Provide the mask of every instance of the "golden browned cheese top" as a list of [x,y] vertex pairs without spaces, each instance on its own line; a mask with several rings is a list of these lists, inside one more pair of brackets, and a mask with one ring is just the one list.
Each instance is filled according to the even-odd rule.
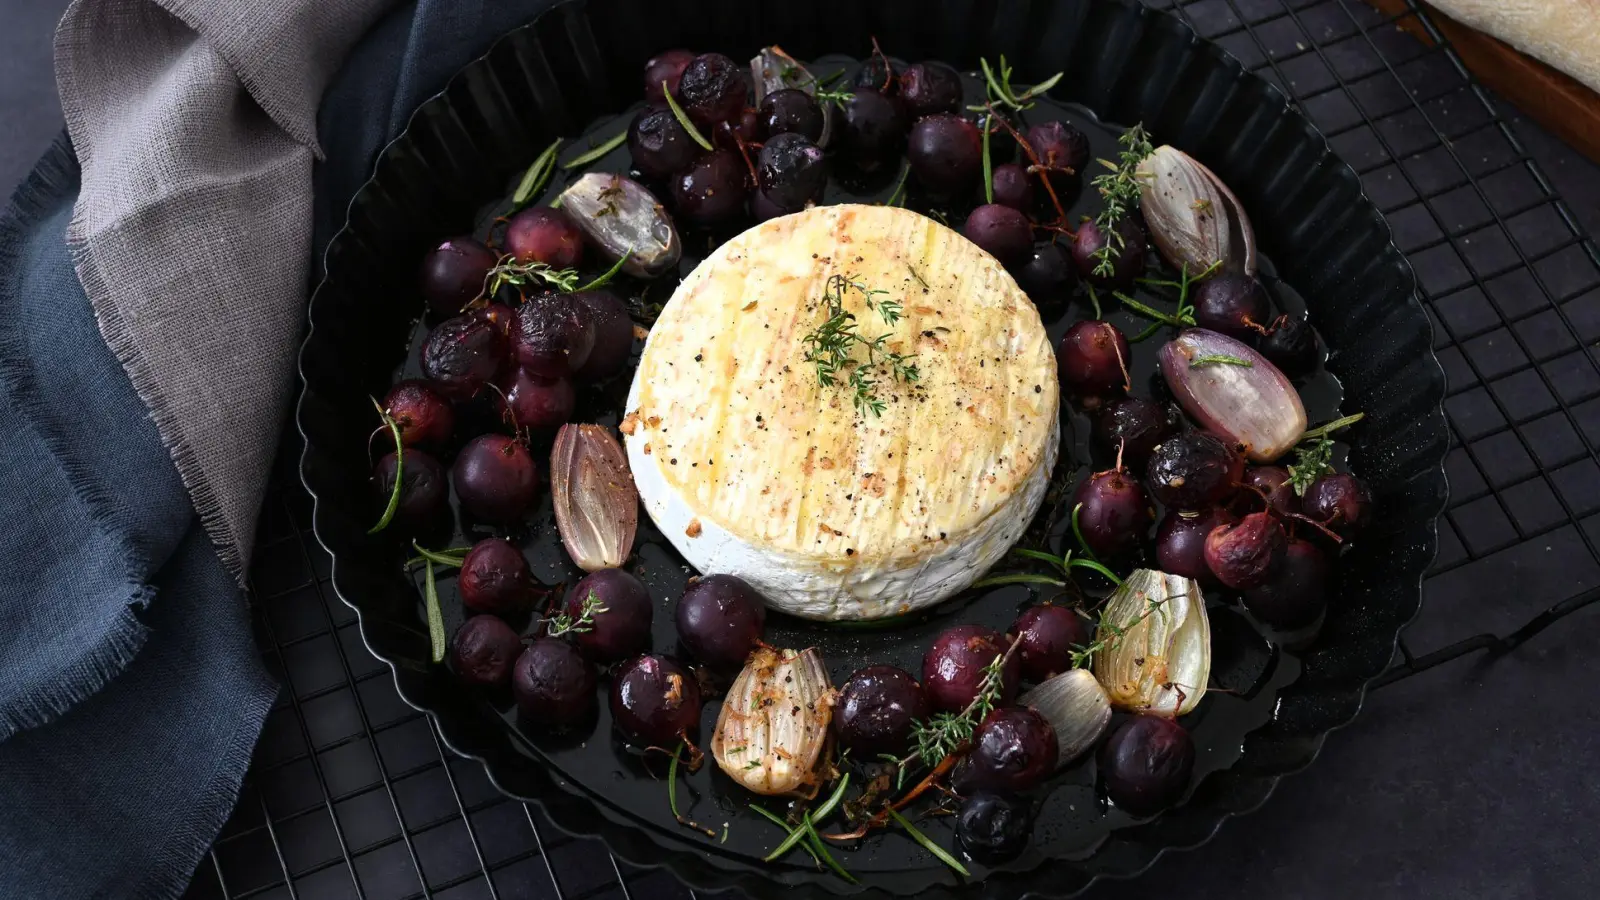
[[[1057,414],[1058,394],[1054,357],[1036,309],[999,263],[962,236],[921,214],[892,207],[835,204],[760,224],[718,248],[681,284],[655,324],[641,362],[635,422],[667,481],[697,513],[743,539],[781,551],[858,565],[888,558],[904,559],[976,529],[1041,464]],[[900,306],[901,318],[891,326],[857,288],[841,292],[859,335],[910,357],[919,372],[915,382],[895,382],[886,365],[872,371],[882,415],[858,408],[847,370],[832,387],[821,385],[805,339],[829,318],[824,292],[832,275],[842,275]],[[865,349],[856,345],[851,358],[866,359]]]

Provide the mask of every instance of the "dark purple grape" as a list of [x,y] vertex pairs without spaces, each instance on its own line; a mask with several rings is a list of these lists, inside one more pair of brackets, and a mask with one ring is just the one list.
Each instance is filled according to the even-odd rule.
[[853,87],[871,90],[887,96],[897,96],[899,89],[899,77],[904,71],[904,65],[879,54],[875,53],[864,62],[852,80]]
[[729,669],[741,667],[759,643],[765,620],[765,605],[757,592],[741,578],[732,575],[715,574],[694,580],[685,590],[676,610],[675,621],[680,640],[695,657],[711,667]]
[[[1078,176],[1082,176],[1089,165],[1091,150],[1087,136],[1066,122],[1051,121],[1031,126],[1026,133],[1026,140],[1038,158],[1041,165],[1051,168],[1070,168]],[[1075,177],[1066,173],[1052,173],[1052,183]]]
[[1054,729],[1042,714],[1029,707],[1001,707],[990,712],[976,729],[970,751],[956,778],[958,790],[969,791],[974,789],[1010,793],[1028,790],[1043,782],[1055,769],[1058,759],[1058,739]]
[[1177,435],[1161,442],[1153,449],[1147,468],[1147,484],[1157,500],[1167,507],[1185,510],[1197,510],[1223,502],[1233,495],[1243,475],[1244,459],[1221,439],[1209,433],[1196,431]]
[[476,612],[507,616],[525,612],[531,606],[537,587],[526,558],[518,548],[505,539],[489,538],[475,543],[464,559],[458,575],[457,585],[463,605]]
[[1354,475],[1342,473],[1321,476],[1309,486],[1302,498],[1302,507],[1305,515],[1347,538],[1362,530],[1370,523],[1373,503],[1370,492],[1364,483]]
[[633,323],[625,304],[610,290],[598,289],[572,294],[571,299],[585,311],[594,331],[594,342],[587,360],[573,372],[574,379],[585,382],[597,382],[613,377],[628,366],[634,341]]
[[697,728],[701,715],[701,697],[699,685],[694,675],[672,659],[657,655],[645,655],[623,664],[613,677],[610,704],[615,726],[631,741],[648,746],[669,747]]
[[721,122],[736,120],[746,105],[750,88],[748,71],[727,56],[716,53],[705,53],[697,56],[682,70],[677,93],[681,106],[695,123],[708,126]]
[[1278,317],[1271,326],[1268,333],[1258,341],[1259,351],[1271,362],[1284,372],[1291,375],[1302,374],[1315,368],[1322,357],[1315,331],[1304,317],[1292,317],[1285,314]]
[[506,686],[511,681],[513,666],[523,650],[521,639],[515,630],[498,617],[490,615],[478,615],[467,619],[454,635],[451,644],[451,666],[462,681],[469,684],[488,687]]
[[695,224],[708,225],[727,222],[743,214],[745,201],[749,191],[749,172],[743,160],[734,152],[718,151],[701,156],[687,169],[672,180],[672,192],[677,211],[684,219]]
[[499,434],[487,434],[475,438],[462,449],[452,468],[451,479],[462,508],[475,519],[494,524],[509,525],[520,521],[532,507],[537,491],[537,466],[525,447],[517,440]]
[[448,488],[443,469],[434,457],[420,449],[406,448],[401,460],[392,452],[381,457],[375,465],[372,479],[373,493],[379,513],[386,508],[394,489],[396,468],[401,469],[401,490],[393,520],[396,524],[414,529],[433,524],[443,517],[448,508]]
[[1019,285],[1036,305],[1064,301],[1069,297],[1077,282],[1077,273],[1070,255],[1064,248],[1052,241],[1034,246],[1031,259],[1016,268],[1013,273]]
[[650,640],[653,606],[648,591],[638,578],[623,569],[607,568],[590,573],[575,584],[565,599],[563,612],[575,621],[580,618],[584,603],[592,594],[603,610],[594,615],[590,630],[572,633],[572,640],[592,658],[602,662],[612,662],[634,656],[646,650]]
[[1176,803],[1187,789],[1193,770],[1195,754],[1193,741],[1186,729],[1169,719],[1150,714],[1130,717],[1115,729],[1100,749],[1098,764],[1109,798],[1119,807],[1136,816],[1148,816]]
[[1254,466],[1246,469],[1242,483],[1261,492],[1268,505],[1282,516],[1291,516],[1302,512],[1301,498],[1295,493],[1290,480],[1290,475],[1286,468],[1279,466]]
[[1200,282],[1191,293],[1195,319],[1198,326],[1229,335],[1240,340],[1249,341],[1270,321],[1271,307],[1269,298],[1258,280],[1246,275],[1229,272],[1222,272]]
[[661,107],[647,107],[636,115],[629,126],[628,144],[633,166],[648,177],[663,178],[689,166],[702,150],[691,138],[671,110]]
[[902,755],[910,749],[910,736],[914,723],[928,717],[928,703],[921,686],[912,675],[899,668],[888,665],[873,665],[855,672],[841,689],[833,715],[833,725],[840,742],[863,760],[883,754]]
[[1024,213],[1031,209],[1034,201],[1033,187],[1024,167],[1013,162],[993,167],[992,174],[993,202],[1011,207]]
[[1026,845],[1031,835],[1033,818],[1031,804],[1024,799],[1013,796],[978,791],[966,798],[959,811],[956,827],[956,834],[964,849],[977,860],[988,863],[999,862],[1017,855]]
[[975,244],[995,257],[1003,265],[1010,266],[1026,262],[1032,253],[1032,227],[1026,216],[1015,208],[997,203],[981,205],[972,211],[963,228],[963,234]]
[[424,258],[420,276],[421,290],[430,308],[441,315],[456,315],[482,292],[487,274],[497,261],[495,254],[479,241],[465,236],[446,240]]
[[505,337],[492,323],[479,316],[465,315],[446,320],[434,328],[429,334],[424,345],[421,358],[422,373],[440,393],[452,400],[466,400],[476,395],[486,383],[492,381],[507,361],[508,349]]
[[716,134],[723,137],[723,144],[736,151],[741,141],[747,145],[760,143],[764,135],[764,131],[758,110],[746,107],[735,121],[718,126]]
[[1089,644],[1092,639],[1092,627],[1087,619],[1070,608],[1046,604],[1028,608],[1014,621],[1007,636],[1020,644],[1016,654],[1019,659],[1022,674],[1026,679],[1038,683],[1072,668],[1073,649]]
[[1114,557],[1122,555],[1144,540],[1154,520],[1154,513],[1145,491],[1136,479],[1124,470],[1110,470],[1087,476],[1075,493],[1074,502],[1079,528],[1087,544],[1096,556]]
[[489,325],[509,340],[512,327],[514,326],[516,313],[512,307],[499,302],[491,302],[482,307],[474,310],[470,313],[475,319]]
[[1129,374],[1127,366],[1131,358],[1128,342],[1119,329],[1104,320],[1085,320],[1072,325],[1063,336],[1058,351],[1058,364],[1063,384],[1070,393],[1089,396],[1122,394],[1127,388]]
[[757,114],[759,140],[766,140],[781,134],[800,134],[814,143],[820,141],[825,125],[824,111],[813,96],[800,89],[783,89],[767,95],[762,101]]
[[799,209],[808,202],[819,198],[828,176],[828,166],[823,152],[808,138],[799,134],[779,134],[767,140],[760,152],[757,165],[758,185],[769,201],[782,208]]
[[1155,551],[1159,569],[1165,572],[1193,579],[1208,587],[1220,586],[1205,559],[1205,540],[1216,527],[1234,524],[1238,519],[1224,507],[1210,507],[1197,512],[1169,509],[1158,526],[1155,539]]
[[906,155],[912,173],[923,186],[933,193],[947,196],[971,190],[973,183],[981,184],[981,136],[975,124],[955,114],[942,113],[921,118],[912,127],[908,137]]
[[400,432],[402,444],[408,447],[442,448],[448,444],[454,431],[454,411],[448,400],[426,382],[416,379],[408,379],[395,384],[385,396],[382,406],[394,420]]
[[651,58],[645,63],[643,75],[646,102],[657,104],[664,103],[663,81],[666,90],[671,92],[674,97],[678,97],[680,80],[685,70],[695,58],[695,54],[690,51],[682,49],[666,51]]
[[844,101],[841,127],[837,139],[841,155],[855,167],[863,171],[874,171],[887,161],[898,156],[906,138],[907,124],[901,109],[896,102],[869,88],[856,88]]
[[1092,438],[1096,449],[1105,459],[1114,459],[1120,454],[1124,464],[1136,471],[1144,470],[1155,446],[1178,431],[1181,423],[1179,415],[1173,407],[1138,397],[1124,397],[1109,402],[1094,418],[1092,424]]
[[575,404],[575,393],[570,382],[564,378],[546,378],[530,373],[527,369],[518,368],[500,384],[502,393],[496,397],[496,404],[505,422],[521,429],[553,429],[567,422],[571,417]]
[[958,72],[949,66],[938,62],[922,62],[907,67],[899,77],[899,94],[910,116],[916,118],[943,113],[957,113],[961,109],[963,94],[962,80]]
[[[937,711],[959,712],[975,699],[985,678],[985,669],[1007,650],[1008,642],[994,630],[978,625],[956,625],[941,632],[923,659],[923,687],[932,707]],[[1009,704],[1016,694],[1020,673],[1020,662],[1014,654],[1002,670],[1002,686],[999,705]]]
[[758,190],[751,193],[750,209],[752,217],[758,222],[763,222],[799,211],[778,206]]
[[1244,590],[1260,586],[1274,575],[1284,556],[1286,536],[1274,513],[1259,512],[1245,515],[1237,524],[1222,524],[1213,529],[1205,540],[1205,557],[1208,566],[1221,584],[1233,589]]
[[1096,255],[1106,244],[1106,239],[1098,225],[1091,221],[1080,223],[1073,240],[1073,256],[1080,276],[1097,287],[1107,289],[1128,289],[1144,271],[1147,239],[1143,228],[1130,218],[1123,218],[1116,224],[1116,233],[1121,236],[1122,243],[1111,256],[1111,271],[1109,275],[1095,274],[1100,263]]
[[516,364],[534,374],[547,378],[562,378],[580,369],[587,363],[596,338],[593,322],[587,308],[574,299],[573,295],[549,291],[533,295],[517,309],[511,332],[511,345]]
[[1329,570],[1325,555],[1317,546],[1303,539],[1290,538],[1284,550],[1283,558],[1276,571],[1267,581],[1243,593],[1244,606],[1260,621],[1276,628],[1293,629],[1312,624],[1324,610]]
[[563,210],[546,207],[533,207],[519,212],[510,219],[505,231],[505,250],[522,263],[537,261],[556,269],[575,268],[583,261],[584,235],[577,225]]
[[520,714],[533,722],[557,727],[577,724],[586,720],[593,714],[595,706],[596,673],[591,663],[569,643],[556,638],[542,637],[532,642],[517,660],[513,674],[513,691]]

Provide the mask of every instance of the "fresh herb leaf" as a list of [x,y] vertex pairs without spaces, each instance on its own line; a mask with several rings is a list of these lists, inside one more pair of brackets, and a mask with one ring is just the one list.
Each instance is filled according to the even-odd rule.
[[803,841],[807,836],[806,830],[802,827],[792,827],[781,818],[762,807],[753,803],[748,808],[773,822],[786,832],[786,839],[771,853],[763,861],[774,862],[798,844],[820,865],[821,861],[813,850],[810,844]]
[[390,431],[394,441],[396,462],[394,476],[394,484],[384,511],[376,524],[367,531],[368,535],[380,532],[390,524],[397,510],[403,485],[404,459],[404,447],[398,423],[376,399],[369,397],[378,412],[383,423]]
[[1204,367],[1210,365],[1229,365],[1250,368],[1254,366],[1252,361],[1236,356],[1225,354],[1208,354],[1193,358],[1188,365],[1191,369]]
[[823,843],[815,827],[810,813],[805,813],[802,827],[813,853],[823,863],[840,877],[850,883],[858,883],[857,879],[836,861]]
[[667,81],[662,80],[662,89],[665,100],[672,112],[691,139],[705,150],[712,151],[714,148],[710,141],[701,133],[681,107],[669,89]]
[[1297,496],[1303,496],[1307,489],[1319,478],[1334,471],[1331,460],[1334,442],[1326,437],[1317,436],[1303,441],[1295,448],[1296,462],[1288,466],[1289,480]]
[[471,547],[453,548],[440,551],[434,551],[421,547],[414,539],[412,545],[418,555],[410,559],[406,562],[407,567],[419,564],[425,561],[430,561],[437,564],[455,568],[461,567],[466,556],[470,551]]
[[1334,432],[1350,426],[1364,419],[1365,414],[1360,412],[1340,418],[1315,428],[1309,429],[1302,435],[1301,441],[1313,438],[1325,437]]
[[1103,197],[1103,208],[1094,220],[1106,243],[1092,255],[1095,261],[1094,274],[1103,277],[1112,277],[1115,272],[1115,261],[1124,248],[1125,241],[1117,227],[1139,203],[1140,189],[1136,172],[1141,161],[1152,153],[1154,149],[1141,123],[1136,123],[1119,137],[1120,150],[1117,163],[1101,160],[1111,171],[1093,178],[1092,184]]
[[[890,380],[904,384],[915,383],[921,375],[911,355],[892,352],[886,348],[887,334],[869,340],[858,334],[856,317],[842,307],[847,291],[854,290],[861,294],[864,304],[890,326],[896,324],[903,315],[903,306],[898,302],[887,298],[888,291],[869,287],[852,276],[836,274],[827,280],[821,303],[829,318],[801,340],[806,347],[805,360],[815,367],[819,385],[825,389],[837,385],[842,374],[852,393],[854,406],[859,413],[881,416],[887,405],[877,394],[881,374],[886,366]],[[857,348],[865,351],[865,360],[856,359]]]
[[426,614],[428,625],[432,662],[437,664],[443,661],[446,648],[446,638],[441,606],[437,591],[433,562],[430,560],[425,563],[424,592]]
[[1055,86],[1062,78],[1065,73],[1059,72],[1027,89],[1019,94],[1011,83],[1012,68],[1008,63],[1005,56],[1000,54],[998,66],[993,66],[985,59],[980,59],[980,68],[984,76],[987,95],[990,102],[1004,105],[1019,111],[1031,108],[1034,104],[1034,100]]
[[485,294],[492,298],[503,285],[512,285],[520,288],[536,281],[552,286],[563,292],[573,292],[577,285],[578,272],[574,269],[554,269],[545,263],[534,260],[522,262],[507,253],[485,276]]
[[845,90],[835,90],[825,89],[819,85],[814,94],[814,98],[819,105],[825,106],[830,103],[843,110],[847,101],[851,98],[852,92]]
[[891,807],[888,811],[889,815],[898,824],[917,842],[942,862],[963,876],[970,877],[970,873],[962,863],[918,829],[900,813]]
[[562,164],[561,169],[566,170],[575,169],[599,160],[623,144],[627,139],[627,129],[624,130],[588,151]]
[[563,611],[551,617],[548,623],[547,637],[557,637],[571,633],[585,633],[593,630],[595,617],[608,611],[596,593],[592,589],[581,605],[578,617],[574,618]]
[[609,283],[622,268],[631,257],[633,250],[630,248],[604,273],[588,283],[576,289],[578,293],[595,290]]
[[1165,313],[1139,301],[1120,291],[1112,291],[1113,295],[1127,307],[1134,312],[1154,320],[1158,323],[1180,328],[1195,325],[1195,321],[1191,315],[1185,315],[1182,310],[1175,314]]
[[986,121],[982,131],[982,170],[986,204],[994,204],[993,173],[991,147],[991,128]]
[[554,163],[558,149],[562,143],[562,139],[558,138],[542,152],[529,167],[513,194],[511,208],[513,213],[522,209],[535,200],[543,191],[554,171]]

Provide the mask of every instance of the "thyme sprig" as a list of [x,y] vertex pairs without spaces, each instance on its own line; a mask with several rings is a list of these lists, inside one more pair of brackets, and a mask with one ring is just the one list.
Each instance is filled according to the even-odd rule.
[[602,602],[595,591],[591,591],[582,603],[577,617],[573,617],[564,611],[553,616],[548,621],[547,637],[557,637],[567,634],[585,633],[593,630],[596,616],[609,610]]
[[1004,668],[1021,644],[1013,641],[1004,653],[999,654],[983,669],[983,676],[974,699],[959,713],[937,713],[926,721],[914,723],[912,734],[916,749],[898,763],[902,771],[917,763],[934,768],[971,740],[978,724],[995,708],[1004,688]]
[[[1012,67],[1008,64],[1005,55],[1000,54],[998,66],[993,66],[985,59],[980,58],[980,68],[984,76],[987,95],[990,102],[1000,104],[1018,111],[1029,109],[1034,105],[1034,101],[1056,85],[1062,78],[1065,72],[1059,72],[1019,93],[1011,84]],[[968,107],[975,111],[983,111],[983,106]]]
[[1103,207],[1094,220],[1106,243],[1092,254],[1095,261],[1094,274],[1105,278],[1115,274],[1115,261],[1125,247],[1125,240],[1117,227],[1139,203],[1140,189],[1136,172],[1141,161],[1154,151],[1149,136],[1141,123],[1136,123],[1119,137],[1120,149],[1117,162],[1101,159],[1100,163],[1111,171],[1094,178],[1091,182],[1103,197]]
[[1356,413],[1305,431],[1296,447],[1296,462],[1287,467],[1291,484],[1297,496],[1303,496],[1306,490],[1319,478],[1334,471],[1331,461],[1334,442],[1328,435],[1358,422],[1364,417],[1364,413]]
[[1115,648],[1118,642],[1132,629],[1164,605],[1170,597],[1164,596],[1159,599],[1152,598],[1148,600],[1145,608],[1138,617],[1124,625],[1118,626],[1108,620],[1108,607],[1101,609],[1096,620],[1094,640],[1088,644],[1071,650],[1070,660],[1073,668],[1083,668],[1088,666],[1096,653]]
[[[877,392],[884,371],[893,382],[910,384],[919,380],[920,372],[911,355],[890,351],[886,345],[888,334],[869,339],[859,335],[856,316],[843,308],[844,297],[851,290],[859,291],[867,308],[875,312],[888,325],[895,325],[903,315],[903,306],[897,301],[887,299],[888,291],[869,287],[851,275],[835,274],[827,280],[822,302],[828,317],[820,326],[802,339],[806,347],[805,361],[815,366],[819,385],[825,388],[835,387],[843,376],[851,391],[857,412],[881,416],[887,405]],[[856,347],[864,348],[866,359],[861,361],[855,357]]]
[[576,269],[555,269],[545,263],[534,260],[524,262],[507,253],[486,273],[484,295],[492,298],[503,285],[522,287],[541,281],[564,292],[573,292],[577,286],[579,274]]

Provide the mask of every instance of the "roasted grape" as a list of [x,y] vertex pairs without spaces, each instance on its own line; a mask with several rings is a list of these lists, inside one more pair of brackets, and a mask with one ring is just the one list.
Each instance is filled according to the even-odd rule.
[[1014,270],[1014,277],[1036,306],[1056,302],[1063,302],[1069,297],[1077,282],[1076,270],[1068,251],[1053,241],[1034,246],[1032,257]]
[[761,149],[757,166],[758,186],[768,199],[781,208],[799,209],[809,201],[818,199],[827,180],[828,168],[824,153],[808,138],[799,134],[784,133],[769,138]]
[[741,666],[759,643],[765,619],[765,606],[756,591],[742,579],[732,575],[715,574],[697,579],[688,586],[678,604],[675,621],[680,640],[697,659],[714,668],[734,669]]
[[1300,497],[1295,493],[1288,470],[1280,466],[1255,466],[1246,469],[1243,479],[1243,484],[1258,491],[1267,504],[1281,516],[1292,516],[1301,512],[1302,506]]
[[1020,264],[1028,260],[1032,251],[1032,226],[1025,215],[1012,207],[996,203],[981,205],[972,211],[963,228],[963,234],[975,244],[995,257],[1003,265],[1010,266]]
[[897,96],[899,89],[899,77],[904,70],[904,65],[879,54],[874,54],[865,61],[852,80],[853,87],[867,89],[889,96]]
[[993,202],[1004,205],[1025,213],[1033,207],[1034,193],[1032,183],[1023,166],[1011,163],[1001,165],[995,166],[992,171],[992,182]]
[[1101,747],[1099,755],[1099,769],[1109,797],[1117,806],[1136,816],[1149,816],[1177,802],[1186,790],[1192,775],[1195,755],[1193,740],[1185,729],[1172,720],[1152,715],[1141,715],[1129,718],[1116,728]]
[[[953,626],[941,633],[923,659],[923,687],[934,710],[958,713],[976,698],[986,678],[985,670],[1007,651],[1008,642],[994,630],[978,625]],[[1015,697],[1020,675],[1020,662],[1014,654],[1006,663],[1001,672],[1000,705],[1008,704]]]
[[1258,512],[1244,516],[1237,524],[1221,524],[1206,537],[1205,554],[1207,564],[1219,582],[1230,588],[1241,590],[1257,587],[1271,579],[1283,559],[1286,543],[1284,532],[1274,513]]
[[1071,669],[1073,651],[1089,644],[1092,639],[1092,625],[1086,618],[1070,608],[1048,604],[1031,607],[1023,612],[1011,626],[1008,636],[1019,644],[1016,656],[1020,661],[1021,673],[1028,680],[1039,684],[1054,675]]
[[556,270],[577,267],[582,261],[584,246],[583,232],[563,210],[546,207],[533,207],[514,214],[507,225],[505,236],[505,249],[520,262],[541,262]]
[[1031,804],[1027,800],[1014,796],[979,791],[966,798],[958,813],[956,833],[964,849],[977,860],[988,863],[1000,862],[1016,855],[1025,847],[1031,834],[1033,821]]
[[580,314],[586,314],[594,332],[594,341],[587,359],[573,371],[573,377],[581,381],[593,382],[610,378],[625,369],[630,359],[634,338],[633,323],[626,306],[609,290],[600,289],[571,294],[571,300],[580,306]]
[[514,665],[523,650],[521,639],[515,630],[498,617],[490,615],[478,615],[467,619],[452,638],[450,652],[451,666],[459,678],[467,684],[489,687],[501,687],[510,684]]
[[825,124],[824,111],[813,96],[800,89],[783,89],[769,94],[762,100],[757,116],[759,140],[766,140],[781,134],[798,134],[815,143],[821,140]]
[[1303,514],[1344,536],[1348,537],[1360,531],[1369,524],[1372,514],[1372,497],[1366,485],[1354,475],[1343,473],[1323,475],[1310,485],[1302,498]]
[[1278,317],[1271,326],[1268,333],[1260,338],[1258,346],[1261,354],[1284,372],[1291,375],[1302,374],[1315,368],[1320,359],[1321,354],[1315,331],[1306,319],[1285,314]]
[[629,126],[628,145],[633,166],[646,176],[654,178],[663,178],[688,167],[700,153],[700,148],[688,134],[671,110],[661,107],[648,107],[637,114]]
[[863,171],[873,171],[898,155],[905,141],[907,125],[902,111],[896,103],[874,89],[856,88],[844,101],[838,142],[841,155],[856,168]]
[[1216,527],[1234,524],[1238,519],[1223,507],[1211,507],[1200,511],[1169,509],[1158,526],[1155,541],[1156,560],[1161,571],[1194,579],[1203,585],[1213,587],[1220,585],[1206,561],[1205,554],[1206,539]]
[[397,524],[413,530],[436,524],[447,511],[449,491],[442,467],[433,456],[420,449],[407,448],[402,458],[391,452],[380,458],[375,465],[372,480],[375,505],[379,513],[386,508],[394,491],[397,468],[400,472],[401,490],[393,520]]
[[913,725],[928,716],[928,702],[921,686],[912,675],[894,666],[874,665],[855,672],[841,689],[833,716],[833,725],[842,745],[864,760],[883,754],[902,755],[910,749],[910,737]]
[[669,747],[696,729],[701,717],[701,697],[699,685],[694,675],[674,660],[658,655],[645,655],[623,664],[613,676],[610,705],[615,725],[627,739],[646,746]]
[[912,126],[907,143],[906,155],[912,173],[925,188],[935,194],[949,196],[964,191],[970,191],[975,183],[981,184],[980,174],[982,157],[980,132],[972,122],[955,114],[941,113],[922,118]]
[[1302,539],[1290,538],[1285,546],[1282,560],[1275,573],[1263,583],[1243,592],[1244,607],[1260,621],[1277,628],[1290,629],[1303,627],[1315,621],[1324,611],[1329,572],[1325,555],[1315,544]]
[[1119,458],[1134,471],[1144,470],[1155,446],[1178,431],[1181,423],[1179,415],[1174,407],[1138,397],[1125,397],[1111,401],[1093,417],[1091,433],[1095,448],[1102,457],[1108,460]]
[[385,396],[382,405],[398,427],[403,446],[437,449],[447,446],[454,431],[454,411],[448,400],[426,382],[414,378],[396,383]]
[[1270,320],[1271,312],[1270,300],[1260,282],[1253,277],[1233,272],[1222,272],[1205,279],[1192,289],[1191,298],[1194,309],[1193,315],[1198,326],[1222,333],[1244,341],[1249,341],[1263,330]]
[[1128,289],[1144,271],[1147,239],[1143,228],[1130,218],[1122,218],[1116,225],[1115,232],[1120,238],[1107,256],[1108,262],[1102,262],[1101,252],[1107,245],[1107,238],[1098,225],[1092,221],[1083,222],[1076,231],[1073,240],[1073,256],[1080,276],[1097,287],[1105,289]]
[[672,180],[673,198],[678,214],[693,224],[710,225],[725,223],[742,215],[750,187],[748,170],[738,154],[730,151],[717,151],[702,156]]
[[517,368],[501,385],[501,392],[495,399],[504,421],[520,429],[553,429],[568,421],[575,407],[575,393],[570,382],[564,378],[546,378],[530,373],[527,369]]
[[1087,136],[1068,123],[1057,121],[1039,123],[1029,128],[1025,138],[1042,165],[1050,169],[1071,169],[1073,173],[1055,172],[1051,174],[1052,184],[1082,175],[1089,165],[1091,150]]
[[683,70],[678,85],[677,96],[684,110],[696,124],[708,126],[721,122],[735,120],[746,105],[750,88],[748,71],[725,55],[714,53],[706,53],[695,57]]
[[899,77],[899,94],[910,116],[916,118],[942,113],[957,113],[961,109],[963,93],[961,75],[949,66],[938,62],[923,62],[909,66]]
[[505,365],[508,355],[506,338],[494,325],[480,317],[465,314],[442,322],[429,333],[422,351],[421,366],[424,375],[440,393],[452,400],[466,400],[476,395]]
[[1135,478],[1123,470],[1113,469],[1089,475],[1080,485],[1074,495],[1074,512],[1080,533],[1091,551],[1097,556],[1116,557],[1128,552],[1144,539],[1154,521],[1154,513],[1144,489]]
[[574,299],[574,295],[549,291],[533,295],[517,309],[511,335],[512,352],[517,365],[543,378],[558,378],[566,376],[584,367],[593,348],[596,337],[592,319],[587,309]]
[[1085,320],[1071,325],[1061,340],[1057,356],[1062,382],[1070,393],[1086,396],[1102,396],[1120,394],[1128,388],[1130,349],[1125,336],[1113,325],[1102,320]]
[[488,272],[496,263],[496,255],[483,244],[470,237],[459,237],[444,241],[424,258],[420,278],[421,292],[432,310],[442,315],[456,315],[482,292]]
[[537,723],[557,727],[575,725],[585,721],[593,714],[595,707],[596,674],[591,663],[570,644],[559,639],[545,637],[534,640],[518,658],[513,673],[513,691],[520,714]]
[[677,49],[664,52],[653,57],[646,62],[643,75],[646,101],[657,105],[664,102],[663,82],[666,91],[670,91],[674,97],[678,96],[680,80],[685,70],[695,58],[695,54],[688,50]]
[[957,776],[957,790],[985,790],[1009,793],[1027,790],[1043,782],[1055,769],[1058,759],[1058,740],[1055,730],[1039,711],[1026,707],[1001,707],[989,713],[975,730],[971,749]]
[[635,656],[646,649],[650,640],[653,606],[648,592],[638,578],[625,570],[610,568],[590,573],[575,584],[565,598],[563,612],[575,621],[580,620],[585,602],[596,604],[601,609],[593,614],[591,624],[586,630],[574,631],[572,640],[592,658],[602,662],[612,662]]
[[463,560],[458,576],[457,585],[463,605],[476,612],[507,616],[526,612],[531,606],[537,587],[527,560],[519,549],[504,539],[490,538],[476,542]]
[[537,466],[525,447],[517,440],[498,434],[487,434],[474,439],[463,448],[452,467],[451,479],[462,508],[473,518],[493,524],[508,525],[520,521],[532,507],[537,489]]
[[1167,507],[1185,510],[1197,510],[1223,502],[1233,495],[1243,475],[1244,459],[1221,439],[1208,433],[1195,431],[1165,439],[1153,449],[1147,468],[1147,484],[1157,500]]

